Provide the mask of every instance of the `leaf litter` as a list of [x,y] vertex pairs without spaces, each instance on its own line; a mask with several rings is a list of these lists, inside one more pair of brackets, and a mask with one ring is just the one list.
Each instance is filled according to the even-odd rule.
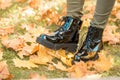
[[[42,26],[36,27],[35,26],[37,25],[33,24],[25,24],[25,23],[19,28],[27,30],[25,31],[27,32],[23,35],[18,35],[17,37],[13,39],[9,39],[8,36],[12,34],[14,34],[15,30],[13,26],[5,27],[4,28],[0,27],[0,37],[2,41],[2,45],[7,48],[14,49],[12,50],[16,51],[19,58],[14,58],[13,60],[15,67],[22,68],[32,69],[33,68],[38,68],[38,65],[44,65],[48,66],[48,70],[53,70],[57,69],[68,72],[68,77],[83,77],[89,75],[101,73],[105,71],[108,71],[112,66],[113,62],[113,58],[110,56],[106,56],[107,54],[107,52],[103,50],[104,51],[99,52],[99,59],[95,61],[90,61],[86,62],[86,63],[81,61],[75,64],[76,65],[71,65],[72,56],[73,58],[74,54],[72,53],[66,53],[66,51],[61,49],[62,50],[55,51],[47,48],[35,42],[36,38],[37,37],[41,34],[44,33],[48,34],[50,33],[48,29],[43,28]],[[39,16],[38,21],[41,21],[42,19],[46,20],[47,24],[51,25],[52,24],[56,24],[57,20],[63,15],[64,15],[66,11],[62,11],[64,12],[61,14],[59,14],[56,10],[52,8],[53,6],[48,7],[47,4],[43,12],[42,6],[44,5],[41,3],[46,3],[42,0],[32,0],[28,2],[30,7],[29,7],[22,11],[22,15],[27,15],[32,16],[30,15],[35,15],[34,9],[39,8],[41,11],[41,13],[37,13],[40,17]],[[114,25],[109,25],[111,24],[107,25],[103,35],[103,41],[106,42],[111,45],[112,44],[119,44],[120,42],[120,33],[116,31],[118,27]],[[6,61],[1,61],[0,64],[0,78],[3,79],[11,78],[7,66]],[[93,13],[94,5],[90,7],[86,7],[84,8],[88,11],[90,11],[90,13],[84,15],[83,18],[83,19],[85,23],[83,24],[87,26],[89,25],[88,21],[89,22]],[[112,15],[115,16],[115,19],[110,18],[112,19],[109,20],[112,21],[118,19],[119,19],[119,8],[120,8],[118,4],[120,4],[119,1],[118,1],[115,6],[116,6],[114,10],[113,8]],[[12,5],[11,0],[7,0],[9,1],[5,3],[4,0],[2,0],[0,3],[1,4],[3,4],[0,7],[2,9],[4,9]],[[31,74],[30,77],[32,79],[39,79],[46,80],[48,79],[44,76],[42,76],[42,77],[35,73],[36,74]],[[0,60],[2,60],[2,57],[3,53],[0,49]],[[24,56],[28,56],[30,58],[27,60],[23,60]],[[26,0],[15,0],[18,2],[23,2]],[[1,19],[0,23],[1,25],[3,21],[5,23],[4,18],[3,20]],[[57,63],[54,62],[53,59],[56,59]],[[40,4],[42,5],[37,5]]]

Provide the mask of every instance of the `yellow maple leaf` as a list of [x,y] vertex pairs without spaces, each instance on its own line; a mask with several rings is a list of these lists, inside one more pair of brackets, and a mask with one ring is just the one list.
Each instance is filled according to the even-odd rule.
[[69,59],[65,58],[67,57],[62,57],[61,55],[61,61],[68,66],[72,66],[71,61],[73,60]]
[[31,57],[30,55],[30,61],[36,64],[40,64],[47,65],[48,62],[52,62],[51,61],[50,57],[42,56],[41,57],[36,55],[32,55]]
[[13,59],[13,60],[15,67],[21,68],[21,67],[30,69],[33,68],[37,68],[38,66],[30,61],[28,60],[21,60],[17,58]]
[[30,57],[30,61],[31,61],[38,64],[47,64],[48,61],[50,63],[52,61],[53,57],[52,56],[48,54],[48,48],[45,47],[41,45],[39,45],[39,52],[38,50],[37,55],[34,55]]

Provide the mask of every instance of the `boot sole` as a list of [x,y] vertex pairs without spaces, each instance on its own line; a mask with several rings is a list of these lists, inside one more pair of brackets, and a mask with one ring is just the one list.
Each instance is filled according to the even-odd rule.
[[48,48],[55,50],[63,49],[69,52],[76,52],[77,47],[77,43],[61,43],[59,44],[50,42],[46,40],[41,38],[42,37],[38,37],[36,40],[36,42],[42,45],[43,45]]

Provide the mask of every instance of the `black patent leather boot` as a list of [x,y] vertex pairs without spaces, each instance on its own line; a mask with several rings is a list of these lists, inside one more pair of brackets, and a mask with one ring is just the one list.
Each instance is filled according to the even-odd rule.
[[88,30],[88,31],[85,41],[84,41],[82,46],[75,55],[74,58],[75,59],[71,62],[74,64],[76,62],[82,61],[81,60],[85,62],[91,60],[95,60],[99,58],[98,53],[102,48],[103,50],[103,46],[102,39],[103,29],[102,28],[98,28],[90,26]]
[[82,21],[78,18],[74,18],[67,16],[65,17],[63,17],[62,20],[64,23],[63,25],[52,34],[48,35],[44,34],[40,35],[37,39],[36,42],[41,44],[45,46],[46,47],[50,48],[51,49],[57,50],[62,49],[64,49],[70,52],[75,52],[77,48],[77,44],[79,39],[79,30],[82,24]]

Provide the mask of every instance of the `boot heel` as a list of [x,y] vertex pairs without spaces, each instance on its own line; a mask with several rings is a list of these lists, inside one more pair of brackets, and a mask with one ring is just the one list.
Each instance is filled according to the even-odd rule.
[[77,44],[75,44],[68,46],[68,48],[66,50],[66,51],[71,52],[76,52],[77,46]]
[[60,49],[60,48],[65,50],[69,52],[76,52],[77,47],[77,43],[63,43],[61,44],[55,44],[54,48],[57,50]]

